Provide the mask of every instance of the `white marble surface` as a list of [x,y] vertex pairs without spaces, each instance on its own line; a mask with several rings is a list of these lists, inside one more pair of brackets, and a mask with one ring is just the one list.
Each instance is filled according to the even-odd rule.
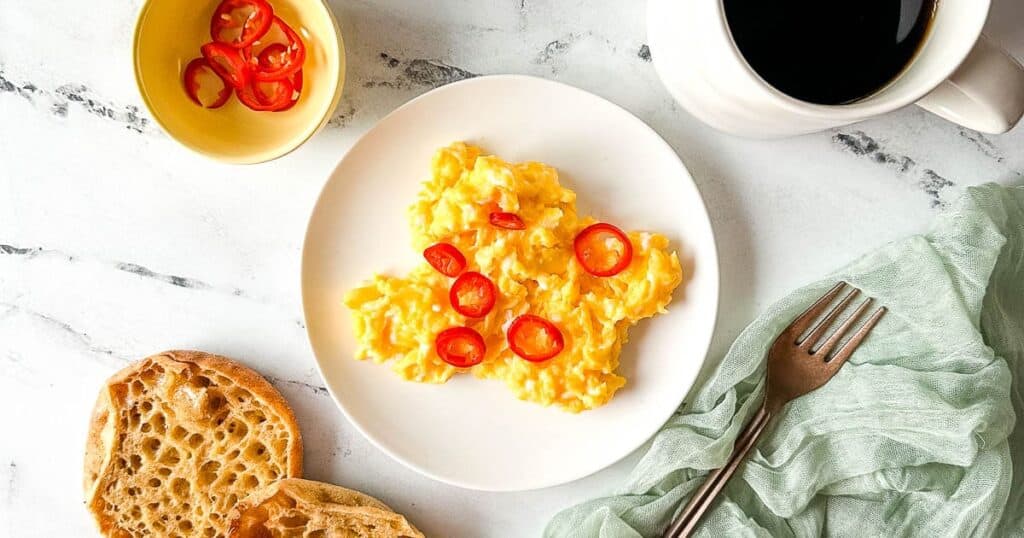
[[[761,142],[736,139],[708,130],[674,105],[644,58],[644,3],[609,0],[430,0],[331,0],[348,44],[348,86],[333,124],[298,151],[273,163],[248,167],[223,166],[182,150],[147,119],[132,81],[129,44],[139,0],[5,0],[0,3],[0,537],[91,536],[95,532],[80,499],[81,456],[89,411],[101,381],[127,362],[166,348],[199,348],[239,358],[271,377],[295,408],[305,433],[308,476],[364,490],[387,500],[433,536],[538,536],[548,518],[563,506],[615,490],[636,456],[576,483],[540,491],[502,494],[471,492],[434,483],[388,460],[347,424],[321,387],[303,331],[298,272],[304,224],[320,187],[344,151],[381,116],[408,99],[450,79],[471,74],[525,73],[558,79],[610,98],[651,124],[684,158],[705,196],[720,243],[723,274],[722,314],[711,357],[719,356],[752,315],[786,291],[873,247],[925,228],[933,214],[966,186],[987,181],[1020,182],[1024,167],[1024,126],[1004,136],[980,136],[911,108],[860,125],[783,141]],[[1019,57],[1024,57],[1024,6],[1017,0],[996,0],[987,32]]]

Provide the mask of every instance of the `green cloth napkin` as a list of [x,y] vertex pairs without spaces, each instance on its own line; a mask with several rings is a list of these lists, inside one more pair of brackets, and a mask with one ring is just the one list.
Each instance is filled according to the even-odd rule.
[[1024,536],[1024,427],[1014,428],[1015,414],[1024,415],[1021,381],[1024,376],[1024,188],[991,184],[969,189],[954,207],[939,216],[928,234],[893,243],[796,292],[769,308],[741,334],[710,378],[663,427],[619,494],[565,509],[548,524],[545,536],[599,538],[659,536],[683,502],[699,485],[707,471],[725,464],[736,436],[763,398],[766,351],[778,332],[838,280],[847,280],[890,309],[863,345],[826,386],[789,404],[774,422],[700,524],[697,537],[814,536],[871,537]]

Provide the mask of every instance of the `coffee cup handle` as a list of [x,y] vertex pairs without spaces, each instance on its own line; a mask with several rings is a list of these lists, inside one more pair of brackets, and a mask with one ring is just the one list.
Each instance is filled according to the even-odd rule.
[[995,134],[1007,132],[1015,125],[1024,113],[1024,67],[1006,52],[982,35],[966,59],[953,74],[917,103],[921,107],[939,116],[973,130]]

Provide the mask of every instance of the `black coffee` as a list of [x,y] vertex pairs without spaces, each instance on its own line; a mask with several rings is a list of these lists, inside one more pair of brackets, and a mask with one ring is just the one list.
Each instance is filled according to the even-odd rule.
[[725,0],[724,4],[728,25],[740,51],[752,68],[767,82],[779,90],[797,99],[820,104],[838,104],[849,103],[873,94],[898,76],[914,57],[927,34],[937,0]]

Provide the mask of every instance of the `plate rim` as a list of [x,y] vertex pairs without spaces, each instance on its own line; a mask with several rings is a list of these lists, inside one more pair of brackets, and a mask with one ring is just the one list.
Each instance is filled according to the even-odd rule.
[[[348,422],[377,449],[393,460],[421,475],[442,483],[473,491],[502,492],[533,491],[571,483],[613,466],[647,443],[664,425],[678,409],[694,386],[706,361],[718,325],[721,297],[721,271],[716,235],[703,194],[686,165],[673,147],[647,123],[625,108],[599,95],[569,84],[537,76],[517,74],[495,74],[472,77],[434,88],[410,99],[379,119],[353,143],[341,157],[324,182],[309,213],[303,239],[300,266],[300,291],[302,302],[304,331],[319,374],[333,402]],[[347,159],[379,125],[417,103],[435,94],[456,88],[496,80],[537,82],[584,94],[617,109],[652,135],[670,152],[686,174],[686,178],[695,191],[707,225],[713,269],[708,271],[714,287],[710,328],[702,345],[700,364],[679,395],[679,401],[667,411],[654,429],[646,434],[633,446],[598,467],[551,480],[538,480],[525,486],[499,487],[440,475],[416,463],[398,455],[371,433],[351,415],[336,394],[324,371],[324,360],[319,355],[310,330],[307,277],[310,234],[313,219],[319,211],[329,184]]]

